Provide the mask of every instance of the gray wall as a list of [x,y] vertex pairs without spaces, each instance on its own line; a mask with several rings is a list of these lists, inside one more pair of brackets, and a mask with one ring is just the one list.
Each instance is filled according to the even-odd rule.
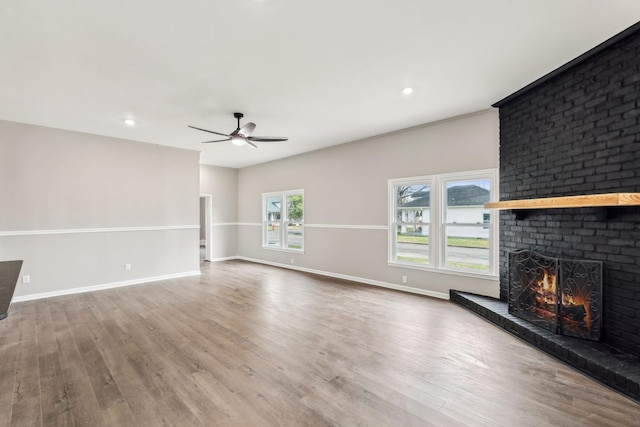
[[211,195],[212,200],[211,225],[211,260],[219,260],[237,256],[237,237],[238,205],[237,201],[238,183],[238,169],[220,167],[208,165],[200,165],[200,195]]
[[[483,279],[387,266],[387,179],[494,168],[498,168],[498,118],[496,110],[489,110],[474,114],[321,150],[239,170],[238,194],[238,254],[245,258],[356,279],[376,284],[399,286],[403,275],[408,277],[407,286],[440,296],[446,296],[450,288],[498,297],[499,287],[497,278]],[[298,254],[261,249],[261,193],[294,189],[305,189],[305,254]]]
[[[198,249],[199,219],[198,202],[199,152],[4,121],[0,122],[0,260],[24,259],[22,274],[31,276],[31,284],[19,283],[15,295],[24,298],[64,293],[76,288],[106,286],[139,282],[156,278],[195,274],[199,271]],[[131,270],[125,270],[125,264],[131,264]]]
[[[496,111],[490,110],[239,170],[198,164],[198,152],[73,132],[0,121],[0,259],[25,259],[22,275],[31,275],[31,284],[19,284],[15,295],[23,299],[69,292],[77,288],[101,287],[197,273],[199,269],[199,194],[212,195],[212,259],[243,258],[399,288],[402,276],[408,276],[407,288],[444,297],[451,288],[495,296],[499,295],[497,278],[482,279],[387,266],[387,179],[492,168],[498,167],[498,121]],[[266,250],[261,247],[261,196],[263,192],[305,189],[305,254],[296,254]],[[124,264],[131,264],[131,271],[125,271]]]

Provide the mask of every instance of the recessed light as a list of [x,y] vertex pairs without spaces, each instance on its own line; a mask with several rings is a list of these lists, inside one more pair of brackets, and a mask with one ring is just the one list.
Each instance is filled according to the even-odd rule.
[[133,119],[129,118],[123,120],[124,124],[128,126],[134,126],[136,123],[137,122]]
[[414,89],[411,87],[406,87],[401,90],[402,94],[407,95],[409,95],[413,93]]

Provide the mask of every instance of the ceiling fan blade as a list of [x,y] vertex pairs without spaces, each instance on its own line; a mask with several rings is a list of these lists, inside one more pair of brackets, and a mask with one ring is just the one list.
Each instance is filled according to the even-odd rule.
[[229,137],[229,135],[205,129],[200,128],[193,126],[188,125],[188,127],[198,130],[215,134],[227,137]]
[[243,137],[249,137],[252,133],[254,130],[256,126],[253,122],[249,122],[236,131],[237,134]]
[[233,138],[227,137],[229,138],[224,139],[208,141],[204,141],[201,143],[211,143],[227,141],[231,140]]
[[286,141],[289,139],[286,137],[267,137],[257,136],[255,137],[248,137],[249,140],[254,141],[275,142]]
[[254,148],[258,148],[258,147],[247,139],[245,139],[245,147],[250,148],[248,147]]

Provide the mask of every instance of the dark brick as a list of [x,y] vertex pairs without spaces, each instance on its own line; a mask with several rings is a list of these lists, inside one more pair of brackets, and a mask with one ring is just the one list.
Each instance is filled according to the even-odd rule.
[[[640,192],[640,32],[636,32],[595,55],[501,106],[500,111],[500,187],[502,200],[561,196],[579,194],[618,192]],[[640,208],[625,207],[610,209],[562,209],[530,211],[525,220],[516,220],[513,212],[500,213],[500,294],[503,301],[508,299],[507,253],[519,249],[543,250],[547,255],[562,257],[568,256],[603,261],[603,340],[607,343],[640,355]],[[594,369],[615,383],[615,374],[600,367],[594,368],[588,358],[582,361],[584,369]],[[618,387],[632,388],[639,394],[638,382],[624,382],[618,377]],[[556,345],[551,341],[547,345],[552,351]]]

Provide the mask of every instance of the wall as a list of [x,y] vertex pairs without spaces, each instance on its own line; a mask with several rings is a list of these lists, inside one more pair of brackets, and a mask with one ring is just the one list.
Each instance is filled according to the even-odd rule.
[[207,165],[200,165],[200,194],[212,196],[211,241],[212,252],[211,257],[213,261],[237,256],[238,208],[237,196],[238,188],[238,170],[234,169]]
[[[501,200],[615,192],[640,192],[640,30],[624,38],[529,90],[500,104],[500,150]],[[550,256],[603,261],[604,313],[603,333],[605,342],[640,354],[640,208],[626,207],[606,210],[590,208],[549,210],[533,212],[524,220],[516,220],[514,213],[507,211],[500,215],[501,298],[506,301],[508,291],[507,252],[516,249],[533,249]]]
[[[198,200],[198,152],[5,121],[0,122],[0,260],[23,259],[22,275],[30,275],[31,283],[18,285],[15,294],[18,300],[71,292],[80,288],[114,286],[161,278],[199,273],[198,244],[199,223]],[[125,264],[131,264],[131,270],[125,270]]]
[[[387,266],[388,205],[387,200],[388,179],[493,168],[498,168],[498,125],[497,114],[493,109],[483,112],[329,148],[239,170],[238,195],[238,254],[245,258],[348,278],[385,286],[401,287],[401,278],[404,274],[408,279],[406,286],[416,291],[447,298],[450,288],[494,296],[498,295],[498,278],[482,279]],[[261,193],[296,189],[305,189],[305,253],[301,254],[261,249]]]

